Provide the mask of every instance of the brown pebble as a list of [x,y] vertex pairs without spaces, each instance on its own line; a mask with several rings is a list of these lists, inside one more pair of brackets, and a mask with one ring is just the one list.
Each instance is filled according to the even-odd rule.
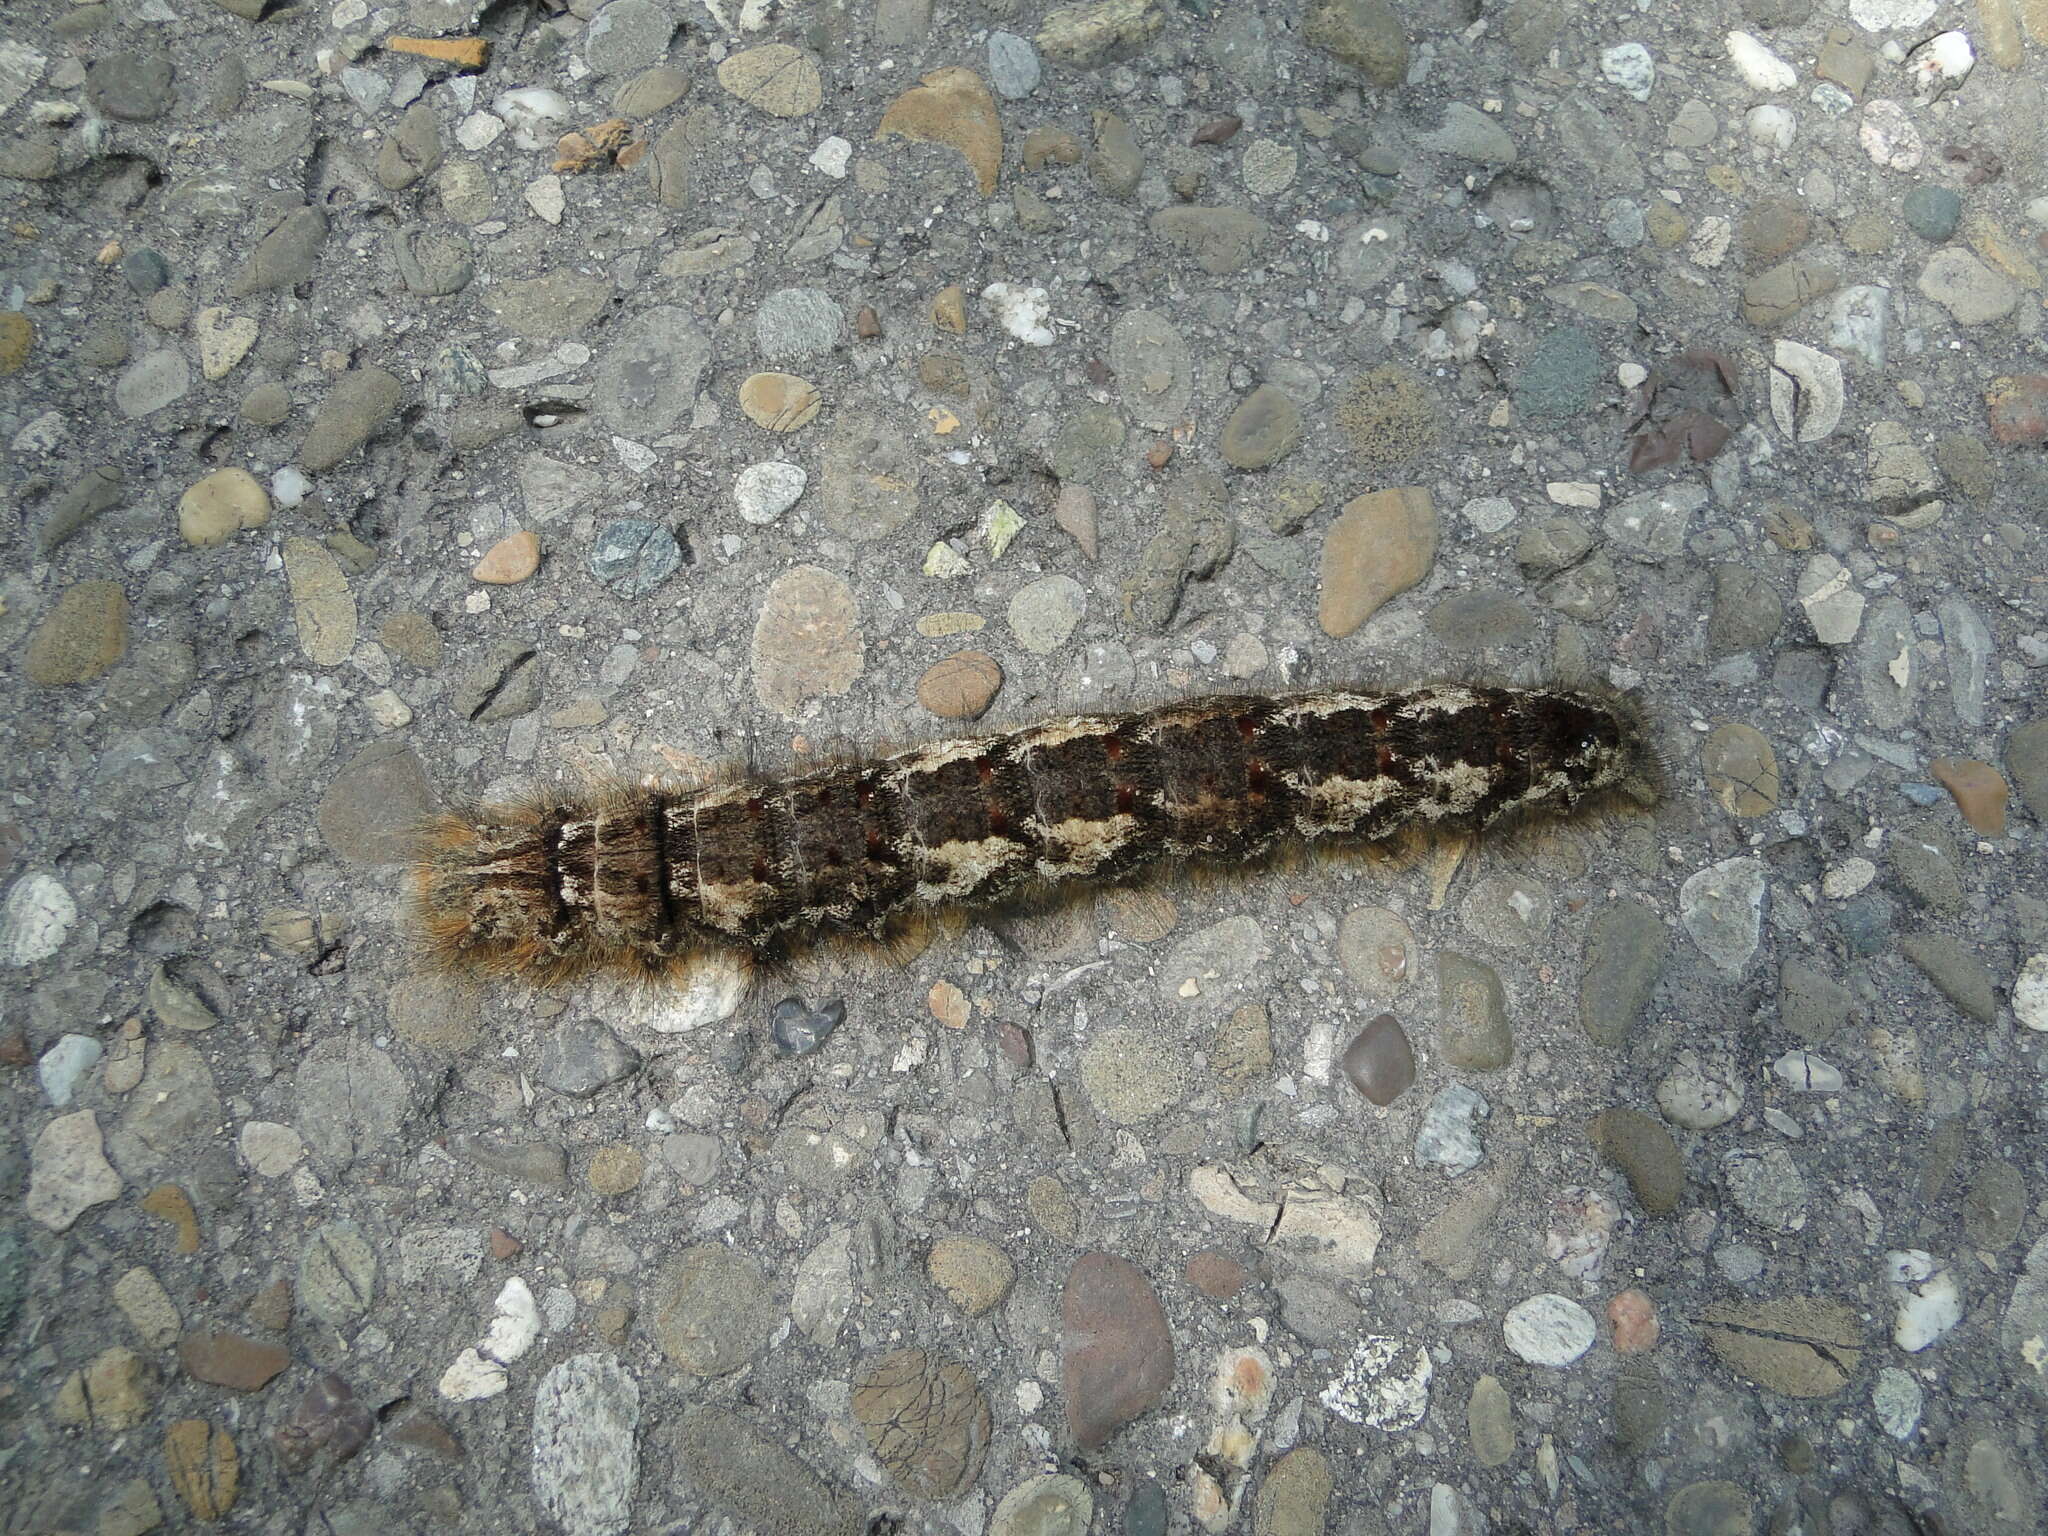
[[934,298],[931,307],[931,317],[935,326],[957,335],[964,335],[967,327],[964,293],[959,284],[945,286]]
[[510,585],[524,581],[533,575],[539,564],[541,548],[538,536],[529,530],[521,530],[495,543],[474,568],[472,574],[477,581],[492,584]]
[[1342,1070],[1353,1086],[1375,1106],[1388,1106],[1414,1083],[1416,1072],[1415,1054],[1408,1038],[1392,1014],[1379,1014],[1350,1042],[1341,1059]]
[[0,1066],[15,1068],[26,1067],[34,1059],[24,1031],[14,1030],[0,1036]]
[[1188,1260],[1185,1273],[1190,1284],[1203,1294],[1217,1301],[1229,1300],[1242,1290],[1248,1275],[1242,1264],[1215,1250],[1202,1250]]
[[188,1196],[177,1185],[166,1183],[154,1187],[145,1195],[141,1203],[144,1210],[172,1224],[176,1230],[176,1251],[187,1254],[197,1252],[200,1246],[200,1235],[195,1210]]
[[1172,1333],[1159,1300],[1143,1270],[1126,1258],[1099,1251],[1082,1254],[1070,1268],[1062,1292],[1062,1384],[1070,1433],[1082,1451],[1100,1447],[1120,1428],[1156,1406],[1173,1382],[1175,1357]]
[[385,39],[381,45],[386,50],[414,54],[454,65],[463,70],[479,70],[485,67],[489,57],[490,45],[487,39],[479,37],[418,38],[406,36],[395,36]]
[[1606,1313],[1613,1330],[1613,1345],[1618,1354],[1645,1353],[1654,1347],[1661,1333],[1653,1301],[1642,1291],[1632,1288],[1618,1293],[1608,1303]]
[[1073,539],[1085,557],[1093,561],[1098,555],[1097,503],[1093,492],[1086,486],[1073,483],[1062,483],[1053,509],[1055,523]]
[[1939,758],[1930,763],[1930,772],[1951,794],[1966,822],[1977,832],[1989,838],[2004,835],[2009,791],[2005,780],[1992,765],[1978,760]]
[[1234,115],[1225,115],[1209,121],[1196,131],[1191,140],[1192,145],[1220,145],[1234,137],[1242,129],[1242,119]]
[[879,338],[883,332],[877,312],[872,306],[862,306],[856,316],[855,327],[857,337],[864,340],[871,340]]
[[587,1174],[587,1181],[592,1191],[603,1197],[618,1197],[629,1193],[638,1186],[645,1172],[645,1157],[635,1148],[621,1143],[599,1148],[593,1155]]
[[946,719],[975,720],[984,713],[1003,683],[1003,670],[994,657],[977,650],[965,650],[941,659],[926,670],[918,682],[916,691],[920,704],[934,715]]
[[290,1358],[285,1348],[229,1332],[193,1330],[181,1336],[177,1348],[180,1362],[187,1374],[200,1381],[238,1391],[259,1391],[287,1367]]
[[245,1310],[245,1315],[258,1326],[274,1332],[282,1332],[290,1325],[295,1300],[291,1279],[281,1277],[258,1291],[252,1296]]
[[500,1228],[493,1227],[489,1235],[489,1247],[493,1258],[501,1261],[508,1260],[520,1252],[523,1246],[520,1240]]
[[1172,442],[1164,437],[1155,440],[1146,455],[1146,463],[1154,470],[1163,470],[1172,458],[1174,450]]
[[461,1460],[465,1453],[462,1446],[444,1425],[427,1413],[414,1410],[405,1415],[388,1433],[391,1438],[415,1448],[426,1450],[452,1460]]
[[999,1025],[997,1032],[998,1045],[1006,1061],[1017,1070],[1027,1070],[1032,1061],[1032,1044],[1029,1032],[1012,1023],[1004,1022]]
[[757,425],[771,431],[786,433],[798,430],[815,418],[821,405],[821,396],[814,385],[798,376],[780,372],[764,372],[751,375],[740,386],[739,401],[744,412]]

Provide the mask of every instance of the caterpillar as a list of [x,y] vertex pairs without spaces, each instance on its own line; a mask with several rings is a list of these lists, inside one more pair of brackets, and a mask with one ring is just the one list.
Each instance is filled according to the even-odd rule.
[[878,938],[904,917],[941,908],[986,908],[1073,885],[1122,882],[1166,861],[1248,864],[1287,842],[1380,840],[1416,823],[1481,830],[1529,814],[1565,814],[1600,792],[1650,783],[1653,755],[1640,719],[1621,702],[1574,689],[1435,685],[1395,692],[1329,690],[1282,696],[1203,696],[1131,713],[1076,714],[1004,734],[947,740],[781,779],[746,779],[691,788],[623,786],[584,796],[548,796],[437,817],[422,832],[411,881],[428,952],[448,968],[546,985],[598,970],[654,981],[678,976],[693,957],[720,947],[760,958],[835,935]]

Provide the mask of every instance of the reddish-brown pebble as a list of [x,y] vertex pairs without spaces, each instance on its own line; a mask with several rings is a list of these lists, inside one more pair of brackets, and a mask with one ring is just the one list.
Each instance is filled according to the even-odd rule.
[[2035,374],[1996,378],[1985,395],[1991,432],[2000,443],[2008,445],[2040,445],[2048,442],[2048,375]]
[[877,313],[872,306],[863,306],[857,313],[855,327],[857,337],[864,340],[871,340],[879,338],[883,332]]
[[1159,1300],[1143,1270],[1125,1258],[1102,1252],[1089,1252],[1077,1259],[1067,1274],[1062,1301],[1062,1354],[1064,1397],[1070,1430],[1082,1451],[1103,1445],[1116,1431],[1156,1405],[1172,1384],[1175,1358],[1171,1331]]
[[281,1277],[254,1293],[245,1309],[245,1315],[258,1326],[274,1332],[282,1332],[289,1326],[294,1308],[293,1285],[291,1279]]
[[0,1037],[0,1064],[12,1068],[26,1067],[33,1058],[26,1036],[21,1030],[14,1030]]
[[1217,1301],[1229,1300],[1241,1290],[1247,1278],[1244,1266],[1216,1250],[1204,1250],[1193,1255],[1188,1261],[1185,1273],[1190,1284],[1203,1294]]
[[942,659],[928,668],[919,680],[916,691],[920,704],[935,716],[946,719],[975,720],[986,711],[1003,682],[1003,669],[994,657],[978,650],[964,650]]
[[997,1034],[998,1045],[1005,1059],[1016,1069],[1023,1070],[1029,1067],[1032,1057],[1031,1038],[1027,1031],[1012,1023],[1004,1022],[998,1027]]
[[1171,440],[1160,438],[1155,441],[1147,453],[1146,460],[1152,470],[1163,470],[1173,457],[1174,448]]
[[438,1420],[423,1412],[414,1410],[403,1417],[389,1433],[391,1438],[408,1445],[435,1453],[451,1460],[461,1460],[465,1453],[460,1443]]
[[495,543],[474,568],[472,573],[475,579],[485,583],[506,585],[519,583],[531,577],[537,569],[541,553],[539,538],[531,531],[521,530]]
[[290,1357],[284,1348],[224,1331],[194,1331],[183,1334],[178,1343],[178,1357],[187,1374],[203,1382],[239,1391],[258,1391],[287,1367]]
[[492,1228],[489,1235],[489,1247],[493,1258],[501,1261],[510,1259],[522,1250],[522,1242],[500,1228]]
[[1930,763],[1930,772],[1951,794],[1966,822],[1977,832],[1989,838],[2004,835],[2009,791],[2006,782],[1992,765],[1978,760],[1939,758]]
[[1054,518],[1057,525],[1073,539],[1085,557],[1095,560],[1098,550],[1097,502],[1093,492],[1085,486],[1074,483],[1062,483],[1055,503]]
[[1340,1061],[1345,1076],[1366,1099],[1380,1108],[1389,1105],[1415,1082],[1416,1066],[1413,1047],[1393,1015],[1383,1013],[1372,1020],[1349,1044]]
[[1613,1348],[1620,1354],[1646,1353],[1655,1346],[1661,1332],[1653,1301],[1640,1289],[1628,1289],[1616,1294],[1609,1302],[1606,1311],[1613,1333]]

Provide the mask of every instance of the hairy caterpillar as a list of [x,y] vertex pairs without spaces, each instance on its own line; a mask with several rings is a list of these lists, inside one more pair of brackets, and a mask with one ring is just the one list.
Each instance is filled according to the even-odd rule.
[[1652,755],[1639,721],[1614,701],[1570,689],[1508,689],[1445,684],[1398,692],[1319,691],[1279,697],[1209,696],[1133,713],[1073,715],[1007,734],[949,740],[779,780],[745,780],[689,789],[621,788],[578,799],[542,799],[440,817],[424,832],[413,878],[422,929],[436,957],[455,968],[549,983],[598,969],[657,980],[711,947],[764,955],[831,935],[881,936],[894,919],[931,908],[990,906],[1074,882],[1115,883],[1165,860],[1254,861],[1284,841],[1381,839],[1415,822],[1480,829],[1527,813],[1565,813],[1592,794],[1645,781]]

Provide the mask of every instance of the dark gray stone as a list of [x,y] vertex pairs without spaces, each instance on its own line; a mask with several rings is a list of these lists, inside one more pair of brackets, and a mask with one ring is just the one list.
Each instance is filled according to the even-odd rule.
[[539,1079],[551,1090],[584,1099],[632,1075],[642,1061],[639,1053],[619,1039],[606,1025],[594,1019],[574,1019],[563,1022],[544,1046],[539,1065]]

